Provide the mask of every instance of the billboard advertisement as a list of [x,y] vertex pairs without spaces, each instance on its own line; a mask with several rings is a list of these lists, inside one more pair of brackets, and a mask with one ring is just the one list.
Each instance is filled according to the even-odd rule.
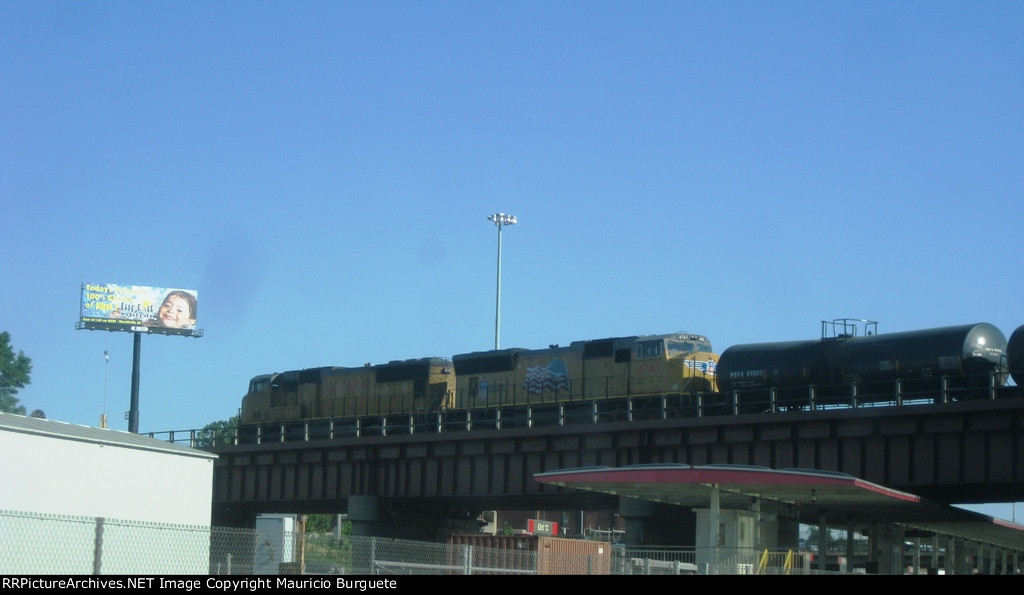
[[82,283],[80,320],[77,327],[92,330],[126,331],[193,336],[201,336],[202,332],[196,329],[198,292],[190,289],[95,283]]

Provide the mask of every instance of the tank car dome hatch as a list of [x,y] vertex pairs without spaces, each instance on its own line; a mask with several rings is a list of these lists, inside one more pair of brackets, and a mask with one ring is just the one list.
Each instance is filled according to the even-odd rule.
[[1011,377],[1017,386],[1024,386],[1024,324],[1013,331],[1007,343],[1007,366]]

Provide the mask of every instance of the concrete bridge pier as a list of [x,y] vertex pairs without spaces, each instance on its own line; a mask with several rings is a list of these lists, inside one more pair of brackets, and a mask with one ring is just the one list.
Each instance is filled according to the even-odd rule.
[[379,499],[375,496],[364,496],[349,496],[348,501],[347,519],[352,523],[353,536],[378,536],[380,515],[380,506]]
[[626,497],[621,497],[619,503],[619,515],[623,518],[625,525],[624,544],[632,546],[674,546],[693,547],[696,543],[696,512],[689,508]]

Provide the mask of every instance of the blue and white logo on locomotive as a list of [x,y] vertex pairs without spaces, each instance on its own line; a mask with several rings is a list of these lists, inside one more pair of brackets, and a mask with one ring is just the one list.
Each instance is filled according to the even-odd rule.
[[686,361],[686,365],[696,373],[700,373],[706,375],[712,375],[716,374],[717,368],[717,362],[711,359],[703,361],[700,361],[691,359]]
[[563,360],[555,358],[550,361],[546,367],[540,366],[533,366],[528,368],[524,380],[524,387],[528,393],[537,395],[547,392],[555,392],[561,389],[569,389],[569,376],[567,366]]

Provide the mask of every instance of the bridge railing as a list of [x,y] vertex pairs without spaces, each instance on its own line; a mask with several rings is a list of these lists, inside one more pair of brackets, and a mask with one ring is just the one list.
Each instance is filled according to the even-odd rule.
[[948,403],[969,399],[993,399],[1022,396],[1022,387],[1002,386],[996,374],[991,374],[987,380],[968,387],[950,385],[947,378],[931,379],[927,386],[920,382],[899,380],[871,383],[853,382],[839,386],[815,386],[733,391],[729,393],[676,394],[582,401],[538,403],[527,405],[457,409],[426,413],[399,413],[328,419],[315,419],[245,425],[226,432],[215,429],[174,430],[148,433],[150,437],[198,448],[239,444],[257,444],[454,432],[593,424],[728,415],[776,413],[786,411],[811,411],[871,407],[897,407]]

